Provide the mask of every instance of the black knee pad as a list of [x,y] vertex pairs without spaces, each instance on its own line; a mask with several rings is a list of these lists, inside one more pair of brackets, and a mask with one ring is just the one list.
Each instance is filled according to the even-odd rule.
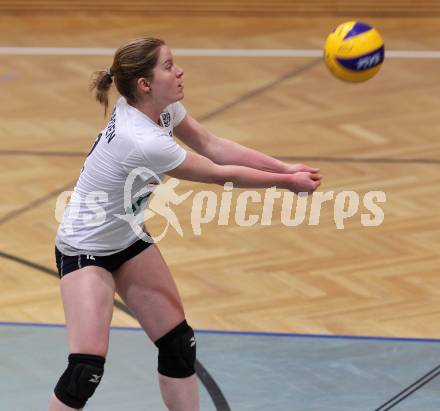
[[184,319],[184,321],[168,333],[154,343],[159,348],[158,361],[158,372],[163,375],[175,378],[185,378],[195,374],[196,346],[196,342],[193,330]]
[[58,382],[55,388],[54,392],[56,396],[61,402],[70,407],[77,409],[83,408],[89,398],[92,396],[101,380],[104,370],[105,358],[97,355],[79,354],[70,354],[68,358],[68,366]]

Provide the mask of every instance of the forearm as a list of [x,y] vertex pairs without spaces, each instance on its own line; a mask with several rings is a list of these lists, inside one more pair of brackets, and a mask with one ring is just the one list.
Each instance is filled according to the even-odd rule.
[[198,182],[211,183],[222,185],[228,182],[232,182],[235,187],[246,188],[268,188],[274,186],[296,192],[312,192],[319,186],[321,178],[318,173],[300,172],[293,174],[274,173],[255,169],[244,166],[230,165],[220,165],[216,164],[211,160],[205,157],[189,151],[184,161],[174,169],[167,172],[168,175],[176,178]]
[[219,167],[216,173],[215,172],[213,183],[223,185],[227,182],[233,182],[234,187],[243,188],[266,188],[276,186],[280,188],[287,188],[289,181],[289,175],[281,173],[270,172],[256,169],[245,166],[235,165],[224,165]]
[[282,174],[287,172],[287,164],[281,161],[262,153],[229,140],[221,138],[216,138],[215,142],[212,146],[207,154],[211,160],[217,164],[224,165],[239,165],[265,171],[272,173],[278,173]]
[[182,164],[167,173],[169,175],[181,179],[199,182],[223,185],[227,182],[232,182],[234,187],[247,188],[263,188],[275,186],[282,188],[288,188],[291,176],[293,175],[268,172],[251,168],[245,166],[229,165],[220,165],[205,157],[188,151],[186,158]]

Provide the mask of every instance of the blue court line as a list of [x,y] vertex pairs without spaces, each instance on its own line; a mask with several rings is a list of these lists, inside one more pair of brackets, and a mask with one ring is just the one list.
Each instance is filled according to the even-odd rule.
[[[299,338],[329,339],[344,340],[359,340],[384,341],[430,343],[440,343],[440,339],[428,338],[389,337],[377,336],[365,336],[343,335],[310,334],[296,333],[282,333],[260,332],[236,331],[211,330],[203,329],[195,329],[194,331],[199,334],[237,335],[242,336],[280,337]],[[0,326],[34,327],[49,328],[65,328],[65,324],[43,323],[10,322],[0,322]],[[139,327],[117,326],[112,326],[111,329],[118,331],[128,331],[143,332],[143,329]]]
[[375,336],[366,336],[344,335],[309,334],[297,333],[281,333],[259,332],[233,331],[211,330],[194,330],[198,333],[203,334],[224,334],[235,335],[252,336],[275,337],[303,338],[326,339],[353,340],[363,340],[407,342],[440,343],[440,339],[426,338],[393,337]]

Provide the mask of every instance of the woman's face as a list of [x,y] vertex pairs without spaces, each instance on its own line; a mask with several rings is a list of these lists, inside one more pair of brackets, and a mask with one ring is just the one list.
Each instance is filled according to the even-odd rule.
[[160,52],[157,64],[153,71],[153,78],[150,82],[150,95],[154,101],[161,105],[165,106],[180,100],[184,98],[183,89],[183,70],[174,63],[172,53],[168,46],[162,45],[160,48]]

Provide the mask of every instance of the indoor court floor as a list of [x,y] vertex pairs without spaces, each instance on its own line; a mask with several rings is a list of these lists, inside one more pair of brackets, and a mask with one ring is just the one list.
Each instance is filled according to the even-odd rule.
[[[205,411],[226,410],[261,411],[368,411],[377,410],[434,411],[440,409],[439,380],[434,379],[440,374],[440,366],[430,369],[437,363],[440,353],[440,340],[412,340],[311,335],[256,333],[198,330],[196,336],[199,345],[198,358],[223,393],[221,399],[212,394],[212,386],[201,384],[201,409]],[[64,327],[49,324],[1,323],[0,328],[0,344],[2,356],[2,384],[0,388],[3,409],[10,411],[38,411],[43,409],[66,356]],[[156,349],[139,328],[113,327],[109,353],[107,358],[105,378],[100,388],[89,403],[89,409],[99,411],[135,411],[147,409],[161,411],[166,409],[161,400],[156,375]],[[25,388],[26,396],[21,394]]]
[[[284,225],[281,201],[275,201],[271,223],[240,227],[231,216],[228,226],[218,224],[218,216],[195,233],[191,218],[191,200],[174,208],[185,235],[181,238],[171,227],[159,246],[177,282],[189,322],[196,331],[202,411],[232,411],[436,411],[440,410],[440,137],[440,18],[362,18],[379,30],[385,40],[386,54],[383,68],[375,78],[363,84],[346,84],[329,75],[320,54],[327,34],[346,17],[294,18],[148,17],[129,14],[48,14],[0,14],[0,382],[0,411],[42,411],[67,358],[66,335],[53,253],[56,228],[55,208],[60,194],[73,188],[87,152],[108,120],[87,90],[92,72],[109,66],[115,48],[131,38],[148,35],[164,38],[174,51],[176,61],[184,70],[185,98],[183,102],[190,113],[213,132],[286,161],[318,166],[324,176],[321,192],[355,191],[360,197],[359,210],[338,230],[336,201],[324,203],[318,224]],[[156,352],[119,299],[114,312],[106,377],[87,409],[113,411],[164,410],[156,378]],[[372,190],[386,193],[383,224],[373,227],[362,226],[361,214],[366,212],[361,199]],[[190,190],[212,190],[219,199],[224,188],[183,182],[175,189],[180,195]],[[165,222],[157,215],[148,222],[150,233],[159,234]],[[248,213],[261,216],[262,203],[248,204]],[[234,190],[233,202],[242,190]]]

